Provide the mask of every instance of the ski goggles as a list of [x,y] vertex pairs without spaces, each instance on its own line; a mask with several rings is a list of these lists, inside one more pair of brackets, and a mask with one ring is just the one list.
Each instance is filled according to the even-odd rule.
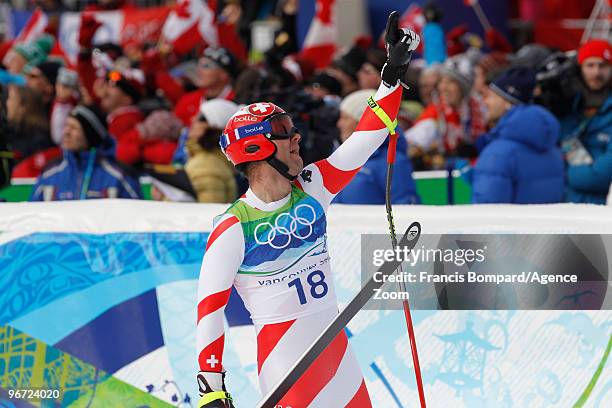
[[220,139],[220,146],[224,149],[232,143],[236,142],[238,140],[262,134],[269,140],[287,140],[300,133],[299,129],[294,126],[286,133],[277,133],[273,132],[272,127],[269,121],[263,121],[263,122],[247,125],[234,130],[233,134],[223,134]]

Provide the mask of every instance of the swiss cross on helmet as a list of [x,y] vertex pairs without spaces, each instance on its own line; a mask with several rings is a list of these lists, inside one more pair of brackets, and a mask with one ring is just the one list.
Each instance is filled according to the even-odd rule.
[[220,145],[227,158],[236,166],[246,163],[265,160],[285,177],[292,181],[298,176],[288,174],[289,166],[274,157],[278,147],[271,140],[289,139],[298,132],[296,128],[292,128],[290,132],[281,134],[273,132],[270,121],[274,118],[283,115],[288,115],[283,109],[272,103],[266,102],[261,102],[247,105],[236,112],[229,120],[220,139]]

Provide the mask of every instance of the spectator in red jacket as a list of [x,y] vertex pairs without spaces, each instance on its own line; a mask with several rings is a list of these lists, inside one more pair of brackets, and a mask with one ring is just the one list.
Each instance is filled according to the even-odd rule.
[[101,106],[108,114],[107,120],[109,131],[117,143],[116,156],[119,161],[132,165],[138,165],[143,163],[164,164],[170,164],[181,129],[181,123],[172,112],[161,110],[155,111],[145,119],[140,109],[136,106],[144,90],[144,76],[142,71],[134,69],[120,71],[112,71],[108,73],[101,100]]
[[195,91],[183,95],[176,104],[174,112],[185,126],[189,126],[193,117],[198,111],[201,104],[207,100],[217,98],[229,100],[233,99],[235,95],[232,85],[233,79],[237,76],[239,69],[239,64],[235,57],[225,48],[215,48],[209,47],[204,51],[203,55],[198,64],[199,89]]

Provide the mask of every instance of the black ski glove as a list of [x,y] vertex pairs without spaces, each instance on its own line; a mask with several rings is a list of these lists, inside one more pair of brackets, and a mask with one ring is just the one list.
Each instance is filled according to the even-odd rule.
[[396,85],[398,80],[402,81],[409,64],[413,51],[418,47],[420,40],[419,36],[411,30],[404,28],[400,29],[398,26],[399,18],[399,12],[393,11],[388,18],[385,33],[385,38],[387,54],[387,60],[381,72],[381,77],[386,86],[391,87]]
[[225,372],[212,372],[200,371],[197,376],[200,399],[197,406],[199,408],[234,408],[230,394],[226,390],[224,382]]

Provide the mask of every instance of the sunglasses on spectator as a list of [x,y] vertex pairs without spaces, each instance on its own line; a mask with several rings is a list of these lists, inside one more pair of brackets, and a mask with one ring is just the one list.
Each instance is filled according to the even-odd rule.
[[116,71],[112,71],[107,74],[107,79],[112,82],[118,82],[122,79],[124,78],[120,72]]

